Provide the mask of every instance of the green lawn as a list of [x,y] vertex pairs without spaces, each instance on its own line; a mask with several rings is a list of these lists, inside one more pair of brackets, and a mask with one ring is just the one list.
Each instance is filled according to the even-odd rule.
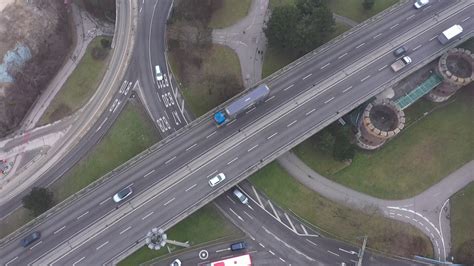
[[368,235],[368,247],[389,253],[408,257],[414,254],[431,257],[433,253],[431,244],[428,238],[421,232],[410,225],[385,218],[379,215],[373,210],[367,210],[367,214],[353,210],[344,206],[331,201],[310,190],[295,180],[275,162],[273,162],[252,176],[250,177],[250,181],[259,189],[281,206],[292,211],[330,234],[344,239],[351,242],[357,242],[356,238],[364,235]]
[[17,209],[6,217],[4,219],[0,220],[0,238],[2,238],[13,232],[28,222],[33,219],[33,218],[29,211],[25,208],[21,207],[21,208]]
[[[206,205],[167,231],[168,239],[184,242],[188,241],[192,246],[225,237],[233,236],[237,236],[242,233],[223,217],[213,205]],[[167,248],[156,251],[152,251],[147,247],[143,247],[138,250],[119,263],[120,266],[133,265],[138,265],[154,258],[162,256],[168,253]],[[181,249],[174,246],[170,246],[173,251]]]
[[222,0],[222,7],[217,10],[213,13],[210,21],[208,26],[212,28],[224,28],[232,25],[247,15],[251,4],[251,0]]
[[113,126],[101,141],[94,149],[65,175],[59,180],[53,184],[52,189],[57,200],[62,200],[90,184],[116,167],[122,164],[137,154],[159,141],[158,135],[145,112],[136,103],[130,102],[124,109]]
[[[298,55],[282,49],[276,47],[272,47],[268,46],[266,50],[264,56],[264,60],[262,68],[262,77],[264,78],[299,58]],[[335,27],[336,29],[332,38],[336,37],[349,29],[347,26],[339,23],[336,23]]]
[[391,6],[400,1],[397,0],[376,0],[374,5],[371,10],[365,10],[362,6],[363,0],[331,0],[327,1],[329,6],[331,10],[339,15],[347,17],[357,22],[361,22],[373,16]]
[[474,219],[474,183],[471,183],[452,197],[450,202],[451,206],[451,227],[452,249],[456,263],[474,264],[474,229],[473,225]]
[[[225,90],[232,90],[226,92],[231,96],[239,92],[242,87],[242,82],[240,65],[238,57],[233,50],[225,46],[219,45],[212,45],[211,49],[203,54],[200,54],[202,61],[201,69],[196,69],[191,78],[183,78],[180,76],[185,74],[174,71],[178,80],[187,79],[193,80],[189,84],[181,87],[185,100],[194,115],[200,116],[224,101],[221,94]],[[230,77],[239,85],[231,88],[224,86]],[[174,60],[172,53],[169,57]],[[177,65],[173,61],[172,66]]]
[[92,57],[92,51],[94,48],[99,49],[101,45],[100,41],[109,37],[96,37],[90,44],[87,49],[86,52],[76,68],[69,77],[66,82],[50,104],[41,118],[39,122],[42,125],[51,123],[72,114],[83,106],[91,97],[95,92],[106,70],[109,56],[102,60],[97,60]]

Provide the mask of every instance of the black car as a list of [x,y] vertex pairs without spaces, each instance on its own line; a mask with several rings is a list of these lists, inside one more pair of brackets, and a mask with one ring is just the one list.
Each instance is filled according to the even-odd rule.
[[22,239],[20,243],[22,247],[26,247],[37,240],[40,239],[41,235],[41,233],[37,231],[30,234],[24,238]]
[[400,47],[395,50],[394,51],[393,53],[395,57],[399,57],[407,52],[407,49],[403,46]]
[[242,241],[243,242],[238,242],[233,244],[232,243],[230,247],[231,251],[237,251],[242,250],[247,248],[247,244],[246,243]]

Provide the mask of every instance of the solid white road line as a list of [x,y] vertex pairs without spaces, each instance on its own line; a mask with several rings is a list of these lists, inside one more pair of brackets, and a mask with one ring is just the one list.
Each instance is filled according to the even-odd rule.
[[347,88],[343,90],[343,94],[344,93],[350,90],[351,88],[352,90],[352,86],[351,86],[347,87]]
[[210,134],[211,135],[206,136],[206,140],[207,139],[213,135],[216,134],[216,131],[215,131]]
[[327,252],[334,255],[339,257],[340,255],[331,251],[327,250]]
[[279,133],[277,132],[274,133],[268,137],[267,136],[267,140],[268,140],[277,135]]
[[146,177],[150,175],[154,172],[156,171],[154,169],[152,170],[143,176]]
[[276,219],[281,222],[281,219],[277,213],[272,203],[270,202],[272,201],[267,200],[269,205],[270,205],[271,208],[274,214]]
[[37,243],[31,247],[30,246],[30,250],[31,250],[43,242],[41,241]]
[[294,86],[294,84],[293,84],[289,86],[282,90],[286,91]]
[[150,216],[155,212],[153,211],[152,211],[146,215],[140,219],[144,220]]
[[259,205],[263,207],[264,206],[254,186],[252,186],[252,189],[256,197],[259,204]]
[[249,152],[258,147],[260,145],[257,144],[255,145],[249,149],[248,150],[247,152]]
[[166,206],[170,203],[176,199],[174,198],[173,198],[169,200],[165,203],[162,205]]
[[245,211],[243,211],[252,221],[254,219],[253,216],[252,216]]
[[239,157],[235,157],[235,158],[228,162],[227,161],[227,165],[229,165],[239,159],[237,158]]
[[195,184],[185,190],[185,192],[187,192],[195,187],[196,187],[197,184]]
[[176,159],[176,156],[173,157],[165,162],[165,165],[168,164],[175,159]]
[[188,151],[197,146],[197,143],[196,143],[192,145],[185,150]]
[[305,234],[309,234],[308,233],[304,225],[302,224],[300,224],[300,225],[302,229]]
[[96,248],[96,250],[98,250],[103,247],[109,243],[109,241],[107,241],[105,242]]
[[89,211],[86,211],[86,212],[82,214],[76,218],[77,220],[81,219],[81,218],[89,213]]
[[322,67],[321,66],[321,70],[325,68],[331,64],[329,63],[328,63]]
[[311,72],[310,74],[309,74],[306,76],[301,79],[304,80],[313,75],[312,74]]
[[120,235],[124,233],[132,228],[131,226],[130,226],[126,228],[119,233]]
[[83,257],[72,264],[72,266],[74,266],[79,263],[86,258],[85,256]]
[[289,223],[291,227],[294,232],[297,232],[290,218],[287,214],[286,211],[284,214]]
[[52,233],[55,234],[56,234],[63,230],[66,226],[64,226],[62,227],[57,230]]

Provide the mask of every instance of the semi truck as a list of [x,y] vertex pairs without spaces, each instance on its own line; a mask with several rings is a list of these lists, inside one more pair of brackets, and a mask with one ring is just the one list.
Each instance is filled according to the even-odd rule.
[[454,38],[459,35],[463,32],[463,28],[459,25],[455,24],[457,25],[454,25],[442,32],[438,37],[439,42],[444,45],[445,44],[446,44]]
[[249,108],[254,106],[259,103],[265,100],[268,95],[269,95],[270,91],[269,87],[265,84],[262,84],[257,87],[251,90],[235,100],[228,105],[222,110],[219,111],[214,114],[214,120],[217,125],[221,126],[236,118],[241,113]]
[[391,66],[392,70],[395,72],[399,71],[400,70],[412,62],[412,60],[409,56],[405,56],[395,61]]

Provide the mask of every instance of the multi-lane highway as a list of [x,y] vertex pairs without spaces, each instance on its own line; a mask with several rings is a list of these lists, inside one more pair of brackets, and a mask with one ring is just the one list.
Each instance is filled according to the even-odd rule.
[[[43,234],[42,240],[27,249],[20,248],[17,241],[27,233],[22,234],[1,246],[0,263],[21,264],[35,263],[74,264],[94,264],[113,261],[118,255],[134,246],[139,246],[145,232],[156,225],[167,229],[190,213],[290,148],[362,102],[379,92],[383,86],[395,81],[442,52],[445,48],[437,42],[436,37],[441,31],[458,22],[465,28],[464,36],[471,34],[474,28],[472,16],[474,10],[472,1],[434,1],[428,10],[414,10],[410,4],[404,5],[370,24],[359,28],[337,42],[327,46],[267,80],[272,91],[267,101],[225,127],[217,129],[209,117],[200,118],[160,143],[151,153],[126,169],[121,171],[65,208],[53,213],[28,231],[40,230]],[[387,66],[394,61],[391,51],[402,43],[409,48],[414,63],[395,75]],[[133,187],[135,193],[131,199],[120,205],[113,204],[111,197],[118,189],[129,185]],[[213,190],[207,183],[207,178],[223,171],[228,178]]]

